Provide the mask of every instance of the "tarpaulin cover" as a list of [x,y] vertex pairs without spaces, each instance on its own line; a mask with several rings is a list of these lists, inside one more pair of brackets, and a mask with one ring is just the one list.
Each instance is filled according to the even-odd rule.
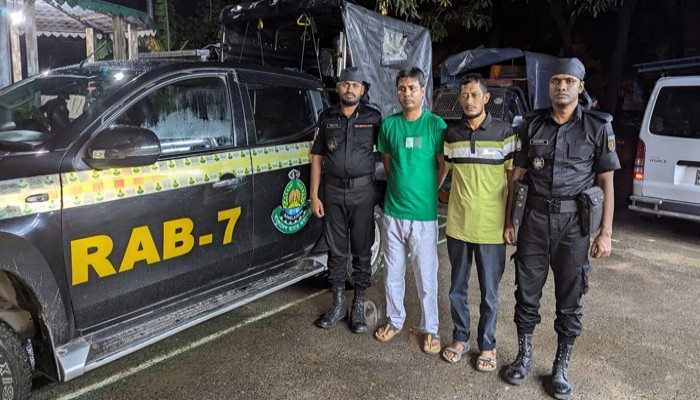
[[541,53],[523,51],[515,48],[489,48],[479,47],[450,56],[443,63],[441,74],[442,78],[463,74],[469,71],[521,57],[525,57],[528,88],[528,98],[532,109],[545,108],[551,105],[548,93],[549,65],[557,57]]
[[[315,70],[327,75],[328,70],[321,60],[307,60],[314,52],[312,42],[305,42],[303,48],[298,39],[302,28],[293,26],[302,13],[306,13],[312,17],[313,38],[321,44],[319,54],[337,54],[337,35],[343,30],[347,36],[349,58],[347,66],[356,66],[370,84],[369,101],[381,109],[384,117],[400,111],[396,93],[395,80],[397,72],[404,67],[418,67],[425,73],[427,93],[432,93],[432,46],[429,32],[426,28],[388,17],[351,3],[339,0],[269,0],[245,3],[229,6],[224,9],[220,18],[225,30],[227,58],[250,62],[254,60],[279,67],[299,69],[309,72]],[[432,105],[432,95],[425,95],[425,105],[429,110]],[[282,41],[285,32],[295,43]],[[286,19],[288,23],[281,23],[280,19]],[[305,30],[302,35],[310,35]],[[339,71],[332,75],[337,76]]]

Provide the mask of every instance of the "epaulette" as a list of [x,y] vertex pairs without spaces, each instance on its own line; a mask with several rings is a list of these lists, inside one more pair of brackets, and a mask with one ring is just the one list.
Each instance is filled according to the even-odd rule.
[[582,109],[583,113],[593,116],[606,122],[610,123],[614,120],[612,115],[605,112],[599,111],[598,110]]
[[550,111],[549,110],[548,108],[543,108],[539,109],[531,110],[524,114],[523,118],[527,120],[531,119],[537,116],[540,116],[545,114]]
[[362,102],[361,100],[360,105],[368,109],[375,111],[381,115],[381,111],[379,106],[377,104],[368,102]]

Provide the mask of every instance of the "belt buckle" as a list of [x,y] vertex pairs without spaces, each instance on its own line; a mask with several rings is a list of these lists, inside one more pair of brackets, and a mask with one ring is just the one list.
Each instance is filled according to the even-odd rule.
[[340,186],[345,189],[347,188],[351,188],[352,178],[341,178],[340,181]]
[[556,213],[560,212],[561,208],[561,204],[559,200],[557,199],[547,199],[548,209],[549,213]]

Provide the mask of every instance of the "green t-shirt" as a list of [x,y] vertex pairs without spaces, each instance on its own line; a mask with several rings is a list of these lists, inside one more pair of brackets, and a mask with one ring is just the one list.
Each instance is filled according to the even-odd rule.
[[443,155],[443,135],[447,125],[441,118],[423,109],[421,116],[416,121],[407,121],[400,112],[385,119],[381,126],[378,140],[377,151],[391,155],[384,207],[385,214],[395,218],[411,220],[430,221],[437,219],[437,164],[436,157]]

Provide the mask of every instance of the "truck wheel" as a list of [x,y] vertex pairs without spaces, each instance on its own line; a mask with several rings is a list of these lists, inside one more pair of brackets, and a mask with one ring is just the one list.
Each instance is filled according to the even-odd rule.
[[20,339],[14,331],[9,326],[0,321],[0,398],[3,400],[20,400],[28,398],[31,388],[32,381],[31,380],[32,372],[28,354]]
[[[374,279],[383,262],[380,228],[383,215],[381,209],[375,206],[374,217],[374,232],[375,236],[374,241],[371,247],[371,256],[370,260],[371,266],[371,279]],[[351,255],[348,259],[347,268],[347,277],[348,275],[347,286],[351,289],[354,285],[352,278],[352,273],[353,269]]]

